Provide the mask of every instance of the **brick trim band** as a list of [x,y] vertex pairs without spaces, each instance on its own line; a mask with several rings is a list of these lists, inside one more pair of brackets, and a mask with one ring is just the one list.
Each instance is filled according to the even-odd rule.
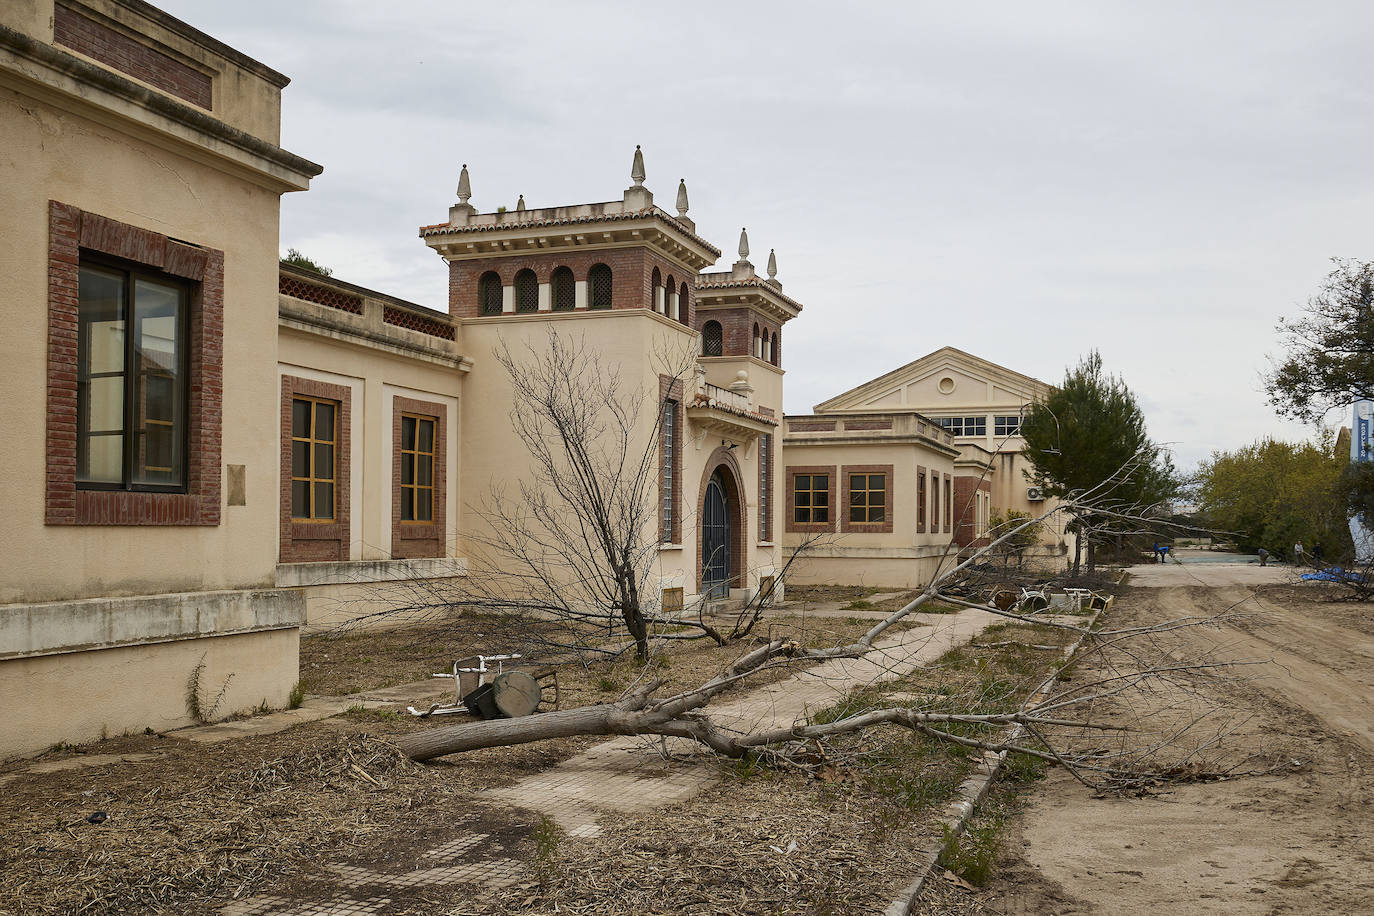
[[[841,532],[866,533],[889,533],[893,531],[894,516],[893,495],[893,465],[889,464],[878,465],[843,465],[841,473],[841,490],[842,508],[840,518],[840,528]],[[884,474],[885,508],[883,522],[850,522],[851,497],[852,498],[850,474],[878,474]]]
[[114,69],[206,110],[212,110],[212,77],[164,52],[59,3],[54,10],[54,42],[100,62]]
[[[345,386],[285,375],[281,379],[281,402],[280,537],[279,558],[282,563],[341,561],[349,560],[351,540],[351,389]],[[294,523],[291,512],[292,458],[292,400],[298,395],[320,398],[337,402],[335,453],[335,482],[336,518],[333,523]]]
[[[395,395],[392,404],[391,553],[393,559],[407,559],[446,556],[447,436],[447,408],[445,404],[414,399]],[[401,521],[402,493],[402,420],[405,413],[435,419],[432,518],[430,523],[406,522]]]
[[[96,215],[56,201],[49,201],[47,398],[45,524],[62,525],[218,526],[221,519],[221,488],[224,252],[179,242],[158,233]],[[79,279],[80,253],[82,249],[117,257],[197,282],[190,301],[188,404],[187,492],[164,493],[78,489],[76,484]]]

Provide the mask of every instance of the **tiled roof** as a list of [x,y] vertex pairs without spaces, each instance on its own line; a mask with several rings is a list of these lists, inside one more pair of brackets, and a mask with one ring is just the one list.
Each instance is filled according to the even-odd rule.
[[695,278],[695,288],[699,290],[705,289],[752,287],[766,290],[793,306],[799,311],[803,308],[802,304],[783,293],[762,277],[733,278],[730,274],[721,274],[698,274]]
[[655,206],[645,209],[616,213],[606,213],[560,218],[519,217],[521,211],[505,213],[505,219],[497,223],[462,226],[452,226],[446,223],[420,227],[420,237],[501,231],[517,228],[537,228],[624,221],[647,218],[654,218],[670,226],[718,256],[721,251]]

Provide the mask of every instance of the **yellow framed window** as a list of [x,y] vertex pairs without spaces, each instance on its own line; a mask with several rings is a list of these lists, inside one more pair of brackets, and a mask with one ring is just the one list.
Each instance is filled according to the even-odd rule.
[[829,523],[829,514],[828,495],[829,483],[827,474],[797,474],[794,478],[794,522],[800,524]]
[[429,523],[433,522],[434,496],[434,466],[436,455],[436,422],[434,418],[403,414],[401,424],[401,522],[406,523]]
[[310,397],[294,397],[292,405],[292,462],[291,511],[293,521],[318,522],[333,522],[336,517],[336,433],[338,409],[337,402]]
[[885,521],[886,501],[885,474],[850,474],[850,523],[873,523]]

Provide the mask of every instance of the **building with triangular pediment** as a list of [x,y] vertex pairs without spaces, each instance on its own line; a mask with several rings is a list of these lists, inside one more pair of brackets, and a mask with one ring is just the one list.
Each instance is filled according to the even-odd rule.
[[[926,583],[956,553],[985,543],[991,515],[1011,511],[1039,514],[1051,507],[1027,481],[1019,428],[1024,409],[1054,390],[1049,384],[952,347],[944,347],[818,404],[812,415],[786,416],[783,444],[789,546],[814,539],[794,581],[913,586]],[[1065,550],[1063,531],[1052,527],[1045,532],[1043,548],[1051,553]]]

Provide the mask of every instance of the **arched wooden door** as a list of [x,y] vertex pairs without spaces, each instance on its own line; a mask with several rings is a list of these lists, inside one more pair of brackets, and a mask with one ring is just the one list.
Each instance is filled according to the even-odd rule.
[[731,574],[731,559],[730,555],[731,527],[728,502],[720,472],[715,471],[707,484],[702,519],[701,538],[702,560],[702,594],[707,599],[728,597]]

